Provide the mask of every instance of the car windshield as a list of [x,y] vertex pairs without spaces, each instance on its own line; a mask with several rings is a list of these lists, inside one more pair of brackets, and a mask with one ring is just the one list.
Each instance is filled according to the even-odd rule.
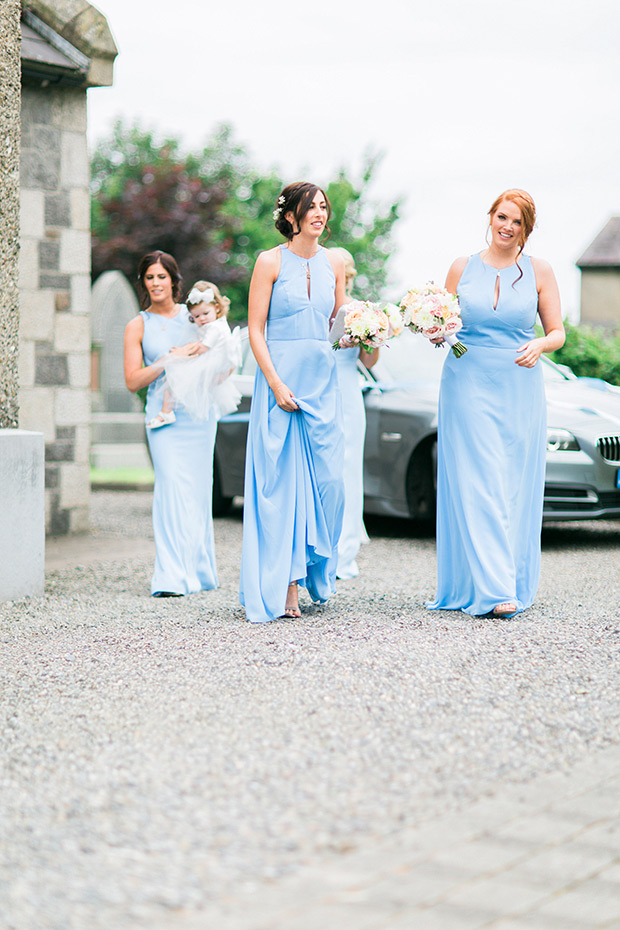
[[377,381],[398,382],[411,382],[415,381],[436,382],[440,381],[442,368],[446,355],[445,348],[437,348],[426,339],[405,330],[402,335],[392,340],[381,350],[379,359],[370,372]]
[[[444,347],[437,348],[425,338],[406,330],[400,337],[393,339],[381,351],[379,359],[369,374],[377,381],[392,382],[440,382],[441,372],[448,350]],[[566,373],[548,358],[541,356],[545,382],[558,382],[571,380],[571,372]]]

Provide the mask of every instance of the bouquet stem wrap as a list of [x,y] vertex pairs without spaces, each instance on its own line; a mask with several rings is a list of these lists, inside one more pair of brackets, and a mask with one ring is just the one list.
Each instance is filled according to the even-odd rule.
[[452,351],[457,358],[459,358],[468,351],[466,346],[453,334],[446,334],[444,337],[445,342],[449,345]]

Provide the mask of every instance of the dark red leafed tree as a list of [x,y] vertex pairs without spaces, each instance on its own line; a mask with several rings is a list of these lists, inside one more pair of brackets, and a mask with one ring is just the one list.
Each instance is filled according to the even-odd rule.
[[224,291],[244,273],[230,261],[231,243],[222,234],[223,221],[222,208],[228,197],[226,176],[205,175],[194,156],[180,156],[177,142],[173,140],[155,143],[151,134],[137,129],[125,130],[118,123],[110,140],[99,145],[92,159],[92,246],[93,280],[105,270],[120,269],[135,285],[137,264],[143,254],[154,249],[170,252],[177,258],[186,290],[198,279],[214,280]]

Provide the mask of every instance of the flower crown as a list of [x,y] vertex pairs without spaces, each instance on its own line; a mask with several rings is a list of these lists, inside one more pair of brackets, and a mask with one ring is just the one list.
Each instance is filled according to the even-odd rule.
[[214,291],[210,288],[203,291],[195,287],[191,291],[187,298],[186,304],[196,305],[203,302],[208,303],[214,302],[215,298]]
[[283,211],[283,209],[286,199],[282,194],[277,200],[278,206],[273,212],[273,217],[274,221],[277,221],[281,215]]

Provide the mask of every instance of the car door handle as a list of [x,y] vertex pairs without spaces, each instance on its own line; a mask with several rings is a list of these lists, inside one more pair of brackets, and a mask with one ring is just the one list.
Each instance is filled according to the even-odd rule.
[[383,432],[381,435],[381,442],[399,442],[402,438],[402,434],[397,432]]

